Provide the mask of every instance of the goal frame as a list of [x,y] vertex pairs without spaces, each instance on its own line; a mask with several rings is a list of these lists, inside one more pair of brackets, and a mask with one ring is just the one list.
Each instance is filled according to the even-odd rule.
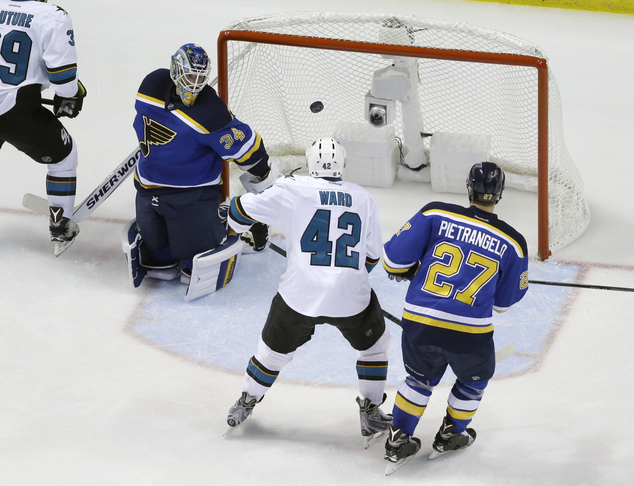
[[[424,47],[373,43],[272,33],[235,30],[224,30],[219,33],[217,44],[218,94],[227,104],[229,100],[228,85],[228,42],[237,41],[319,49],[377,54],[392,56],[421,58],[479,63],[498,64],[529,67],[537,69],[538,94],[537,99],[537,136],[538,186],[537,190],[538,208],[538,247],[537,256],[539,260],[544,261],[552,254],[549,249],[548,180],[549,137],[548,130],[549,116],[548,112],[549,98],[549,72],[547,60],[543,58],[523,55],[454,50]],[[223,161],[223,198],[229,197],[229,162]]]

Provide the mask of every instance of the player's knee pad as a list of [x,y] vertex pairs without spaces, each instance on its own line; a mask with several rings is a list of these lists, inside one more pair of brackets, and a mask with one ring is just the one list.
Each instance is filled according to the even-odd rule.
[[76,177],[76,169],[78,165],[78,155],[77,148],[75,143],[73,143],[71,151],[65,158],[60,161],[56,163],[52,163],[47,166],[49,175],[50,173],[58,177]]
[[295,352],[287,353],[280,353],[273,350],[263,341],[262,337],[259,337],[258,348],[255,357],[265,366],[270,369],[277,370],[277,371],[281,370],[283,366],[289,363],[293,359]]
[[388,361],[388,354],[391,338],[389,328],[386,326],[383,333],[374,345],[366,350],[360,351],[359,356],[359,360],[370,361]]
[[226,242],[222,245],[212,250],[196,255],[193,260],[192,272],[185,299],[187,302],[212,293],[228,284],[233,276],[238,262],[238,258],[242,252],[244,244],[236,234],[228,236]]

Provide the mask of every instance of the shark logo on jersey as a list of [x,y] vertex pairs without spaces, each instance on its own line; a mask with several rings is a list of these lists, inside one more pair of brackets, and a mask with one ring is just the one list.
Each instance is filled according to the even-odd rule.
[[173,140],[177,133],[169,128],[153,120],[149,119],[145,116],[143,116],[144,126],[144,140],[139,143],[143,154],[146,158],[149,154],[151,145],[165,145]]

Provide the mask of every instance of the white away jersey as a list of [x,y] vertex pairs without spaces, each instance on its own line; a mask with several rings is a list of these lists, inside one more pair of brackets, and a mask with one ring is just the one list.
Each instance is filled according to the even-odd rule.
[[34,1],[14,0],[0,0],[0,114],[7,113],[15,104],[17,89],[25,85],[41,84],[44,89],[52,85],[58,95],[64,97],[73,97],[77,92],[77,60],[72,22],[68,14],[56,5]]
[[230,220],[232,227],[239,232],[245,231],[255,221],[278,226],[286,236],[287,263],[279,285],[279,293],[287,304],[296,311],[307,316],[347,317],[357,314],[365,309],[370,301],[370,288],[366,263],[376,263],[381,256],[382,248],[381,230],[377,208],[370,194],[357,184],[344,181],[332,181],[304,176],[290,176],[277,180],[273,186],[259,194],[245,194],[232,203],[232,214],[237,207],[239,213],[236,218],[232,216]]

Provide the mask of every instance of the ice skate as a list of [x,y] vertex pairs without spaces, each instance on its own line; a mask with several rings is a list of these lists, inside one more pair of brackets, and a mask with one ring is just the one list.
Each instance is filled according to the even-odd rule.
[[56,257],[65,251],[74,241],[79,232],[79,226],[68,218],[62,216],[63,212],[63,208],[51,207],[49,208],[50,216],[50,221],[49,228],[51,235],[51,240],[55,245],[54,253]]
[[461,433],[457,433],[453,432],[455,425],[448,420],[447,417],[443,417],[443,422],[435,438],[432,448],[432,452],[429,457],[429,459],[434,459],[449,452],[468,447],[476,440],[476,433],[474,429],[468,428]]
[[261,401],[263,397],[259,400],[255,397],[249,395],[243,391],[240,398],[236,402],[230,409],[227,418],[228,427],[223,435],[245,421],[250,416],[255,405]]
[[421,448],[421,443],[419,439],[406,434],[400,429],[390,425],[389,428],[389,435],[385,447],[386,448],[384,459],[388,462],[385,473],[386,475],[390,475],[410,461]]
[[[369,398],[365,398],[357,397],[356,400],[360,408],[360,417],[361,433],[364,438],[364,447],[367,449],[388,434],[389,427],[392,422],[392,415],[383,412],[378,405],[372,404]],[[384,394],[382,404],[387,396]]]

